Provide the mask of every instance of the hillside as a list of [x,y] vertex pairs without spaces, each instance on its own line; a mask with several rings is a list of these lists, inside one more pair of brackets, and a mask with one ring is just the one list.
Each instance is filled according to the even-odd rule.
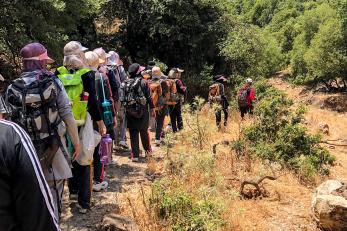
[[[131,218],[140,226],[140,230],[170,230],[169,221],[160,220],[156,214],[156,206],[154,194],[158,193],[158,188],[168,184],[167,192],[172,194],[167,194],[167,204],[181,193],[187,192],[191,200],[199,200],[202,194],[205,200],[221,205],[222,210],[220,219],[225,222],[221,230],[318,230],[310,212],[311,200],[316,185],[328,178],[346,180],[347,172],[347,151],[345,147],[327,145],[328,150],[338,159],[330,169],[329,177],[316,176],[314,180],[308,181],[292,171],[256,158],[251,158],[247,155],[240,155],[226,146],[218,146],[215,155],[211,155],[213,145],[222,141],[238,139],[240,128],[244,126],[236,112],[232,112],[230,118],[230,124],[224,132],[218,133],[214,126],[213,116],[208,109],[204,108],[200,118],[202,125],[206,130],[202,149],[195,144],[194,124],[188,120],[190,124],[184,131],[176,136],[167,138],[168,145],[155,150],[155,155],[146,163],[132,164],[126,154],[116,155],[117,165],[109,166],[108,177],[111,185],[106,193],[95,193],[94,207],[89,215],[78,215],[75,210],[71,215],[66,203],[63,219],[63,230],[95,230],[95,226],[101,222],[104,215],[112,213],[120,214]],[[330,136],[324,136],[323,140],[341,140],[336,143],[344,143],[347,133],[347,129],[340,124],[346,124],[347,120],[345,113],[339,113],[320,108],[320,101],[327,97],[323,94],[306,91],[301,87],[293,87],[279,78],[273,78],[268,81],[277,88],[285,91],[295,101],[294,108],[303,101],[311,100],[318,103],[307,105],[308,109],[304,122],[309,131],[313,133],[319,132],[319,123],[328,123],[330,130]],[[265,175],[274,176],[280,176],[276,181],[264,180],[262,186],[265,192],[263,196],[248,200],[239,198],[240,183],[245,180],[255,180]],[[211,229],[219,222],[218,217],[212,215],[220,208],[216,207],[204,219]],[[171,183],[159,182],[152,183],[157,178],[170,179]],[[253,120],[247,119],[245,124],[252,124]],[[171,188],[174,182],[178,188]]]

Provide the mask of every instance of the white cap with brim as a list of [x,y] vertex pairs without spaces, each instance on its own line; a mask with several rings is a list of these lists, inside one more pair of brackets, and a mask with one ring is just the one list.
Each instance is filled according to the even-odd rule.
[[64,54],[65,56],[70,55],[74,55],[79,53],[84,52],[88,50],[89,49],[81,45],[81,43],[77,41],[72,41],[68,43],[67,43],[64,48]]

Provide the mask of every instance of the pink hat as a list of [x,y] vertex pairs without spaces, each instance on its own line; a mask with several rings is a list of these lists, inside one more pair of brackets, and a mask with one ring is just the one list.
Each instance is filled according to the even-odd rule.
[[52,63],[55,61],[49,57],[46,49],[42,44],[38,43],[30,43],[25,46],[24,46],[20,52],[21,55],[23,60],[30,60],[43,61],[47,61],[47,63]]
[[139,74],[146,69],[144,66],[140,66],[136,74]]

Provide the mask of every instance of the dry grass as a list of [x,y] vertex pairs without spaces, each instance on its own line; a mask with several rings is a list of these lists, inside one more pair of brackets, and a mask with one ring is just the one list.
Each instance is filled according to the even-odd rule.
[[[239,194],[240,182],[244,180],[257,179],[265,175],[278,175],[283,174],[283,170],[275,169],[257,159],[250,159],[247,154],[240,157],[227,146],[219,146],[216,152],[214,169],[210,172],[199,164],[198,155],[211,155],[212,145],[224,140],[238,140],[240,133],[240,128],[253,122],[250,118],[242,125],[238,113],[232,112],[230,116],[230,125],[222,132],[217,132],[213,114],[206,108],[202,112],[201,122],[206,126],[204,146],[202,150],[192,139],[194,132],[188,128],[175,136],[174,145],[170,150],[170,161],[166,160],[166,175],[181,182],[187,192],[194,197],[202,197],[201,190],[205,187],[213,188],[213,193],[209,194],[210,199],[217,200],[223,204],[224,211],[222,215],[226,223],[222,230],[316,230],[314,222],[310,217],[310,203],[313,187],[303,185],[296,176],[289,172],[284,176],[275,181],[264,181],[263,185],[268,197],[251,200],[241,200]],[[150,187],[145,187],[145,198],[142,195],[140,186],[133,186],[121,201],[129,201],[122,206],[123,213],[136,219],[142,230],[171,230],[168,226],[157,218],[149,206]],[[181,162],[183,156],[187,158],[194,158],[194,162],[190,160],[178,177],[172,168],[180,168],[181,166],[172,166]]]

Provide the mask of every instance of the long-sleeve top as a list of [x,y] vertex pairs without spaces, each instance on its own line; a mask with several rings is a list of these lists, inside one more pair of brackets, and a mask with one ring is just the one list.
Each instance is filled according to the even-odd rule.
[[0,179],[0,218],[0,230],[27,231],[56,231],[60,230],[57,220],[54,214],[53,199],[47,183],[46,182],[32,143],[29,137],[23,129],[17,125],[11,122],[2,120],[0,123]]
[[182,95],[185,95],[187,90],[187,87],[185,86],[184,85],[182,81],[183,80],[177,79],[176,80],[176,84],[177,92]]

